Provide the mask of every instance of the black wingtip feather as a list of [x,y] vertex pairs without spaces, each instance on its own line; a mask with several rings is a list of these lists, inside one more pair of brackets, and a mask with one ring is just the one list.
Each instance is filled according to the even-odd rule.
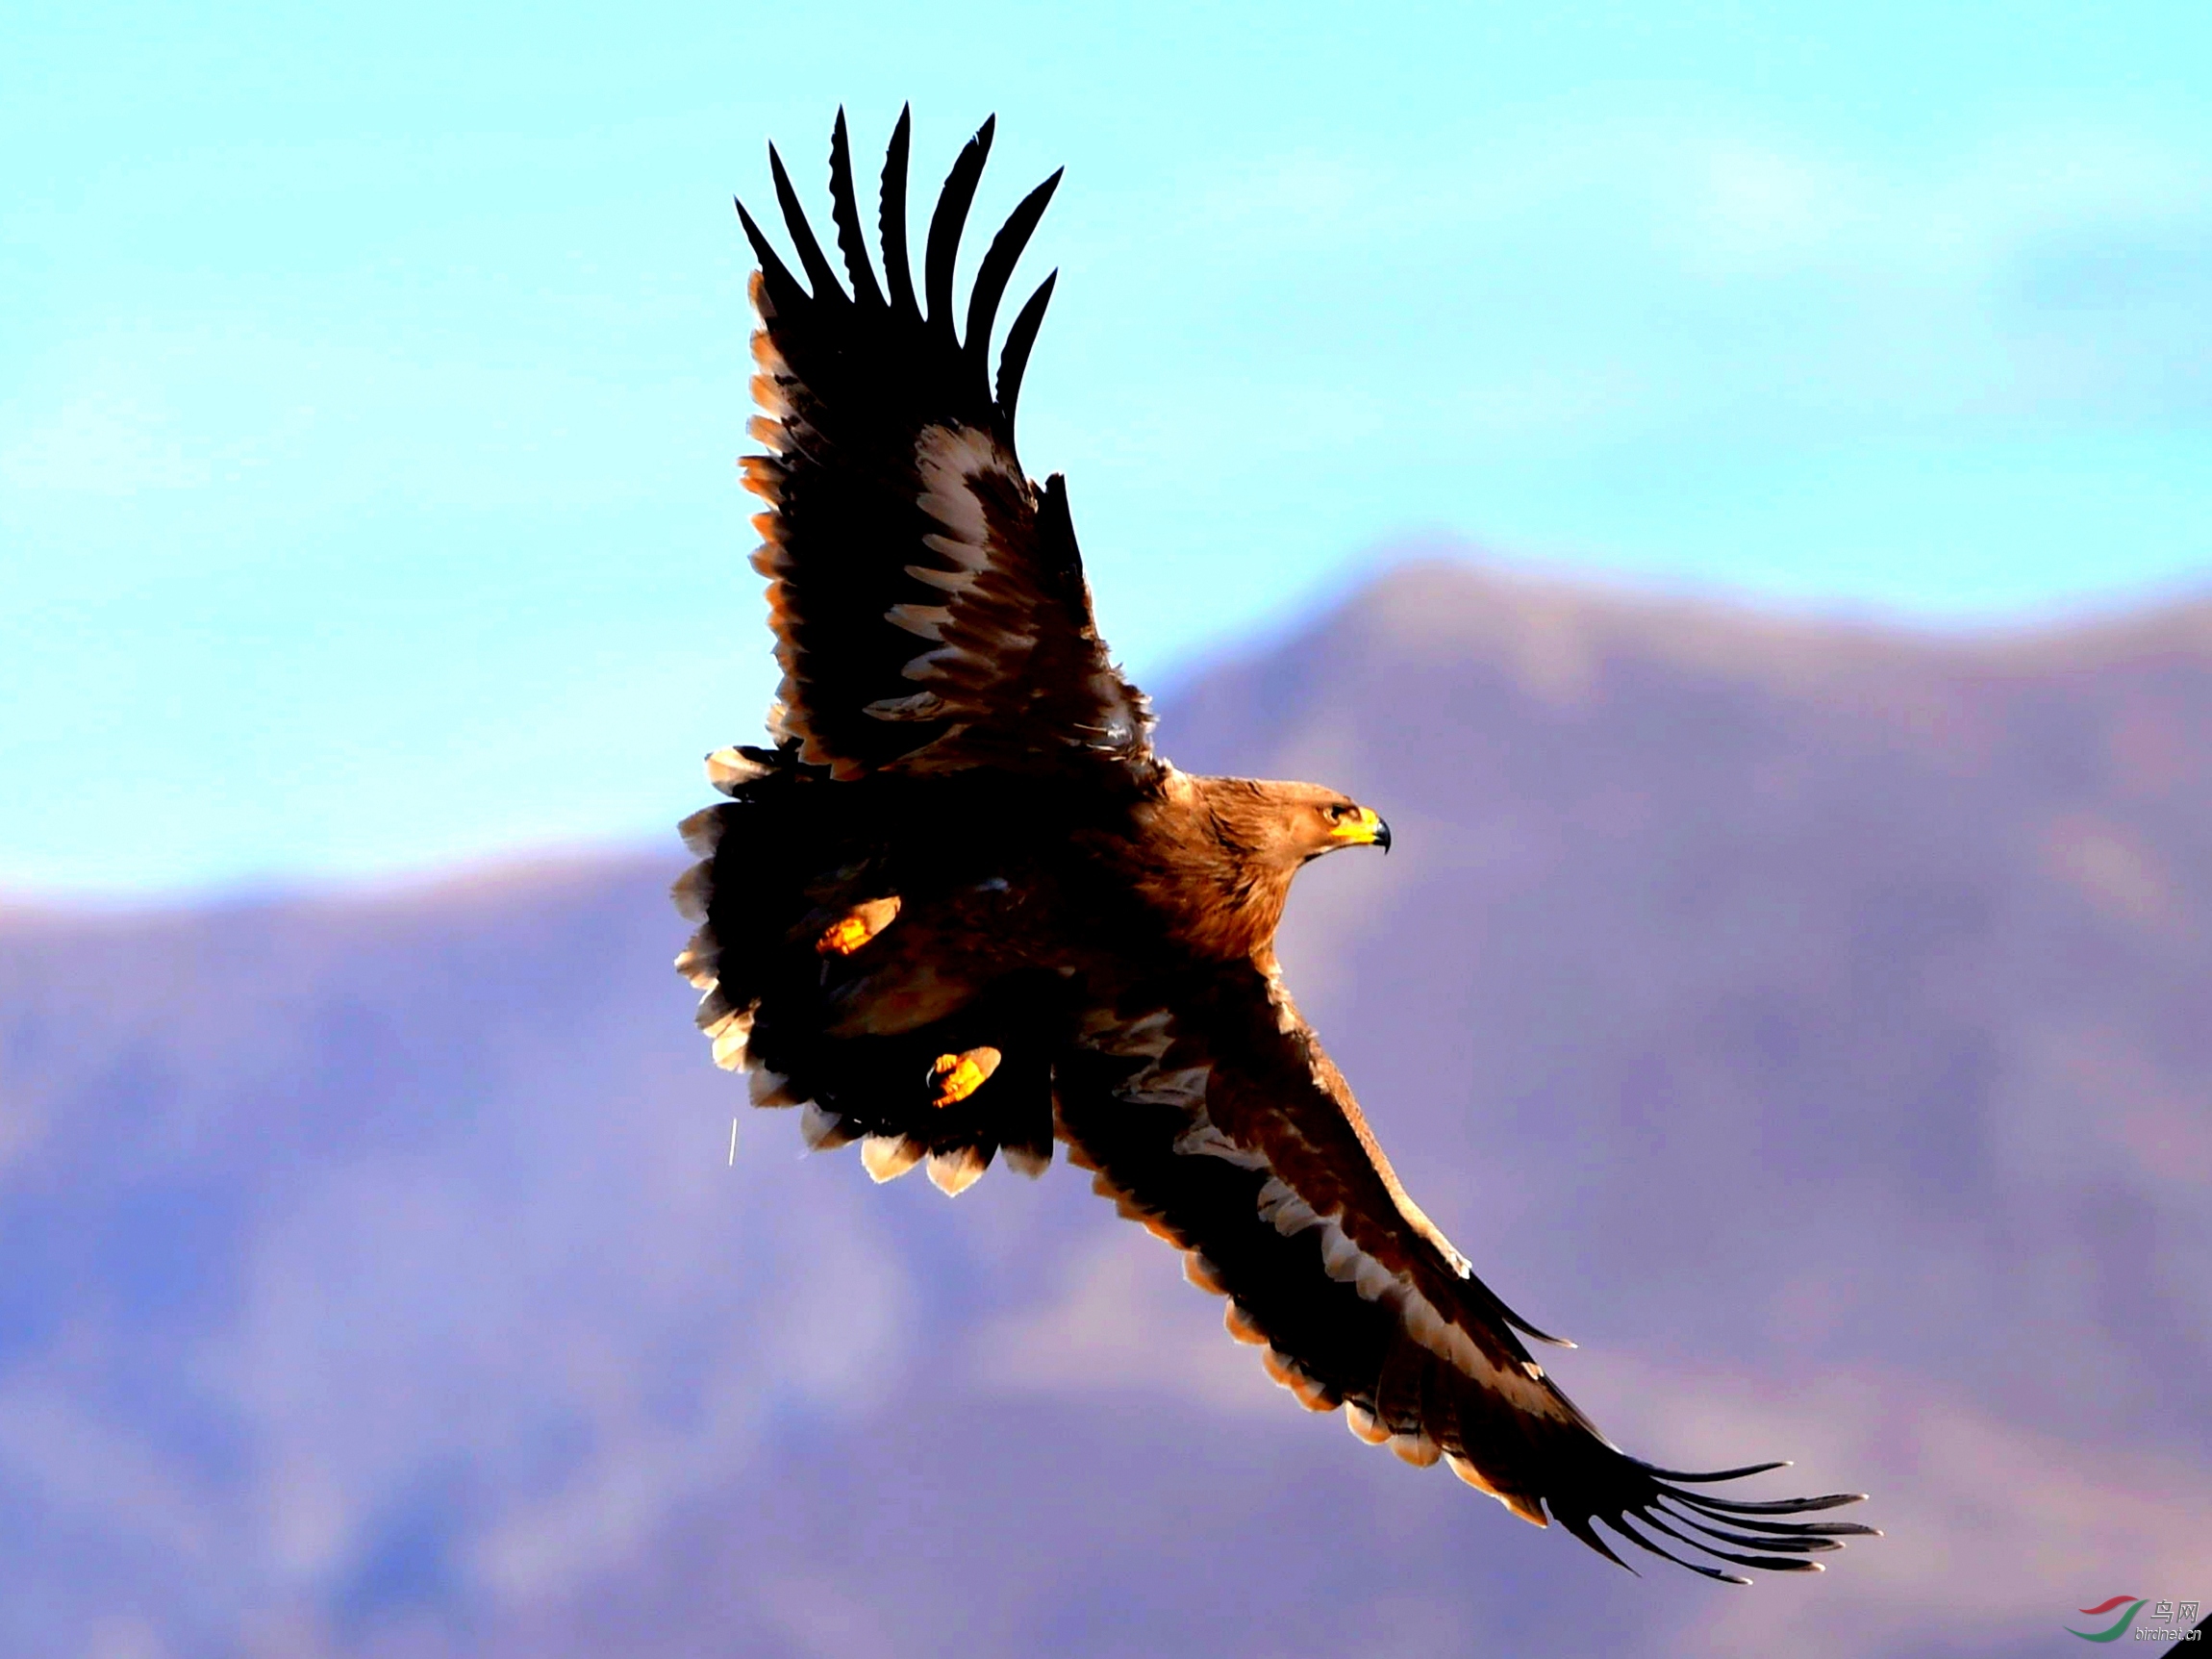
[[833,221],[856,302],[866,308],[880,309],[885,303],[872,270],[857,205],[845,113],[841,106],[836,114],[831,141],[831,182]]
[[1772,1517],[1793,1516],[1856,1500],[1861,1495],[1838,1494],[1813,1497],[1764,1501],[1727,1499],[1667,1483],[1658,1477],[1697,1481],[1738,1478],[1787,1466],[1770,1463],[1725,1471],[1699,1471],[1684,1474],[1659,1470],[1633,1458],[1621,1457],[1613,1476],[1628,1476],[1628,1485],[1615,1485],[1602,1501],[1561,1502],[1562,1493],[1546,1499],[1555,1518],[1586,1545],[1621,1564],[1621,1559],[1595,1532],[1599,1524],[1647,1552],[1719,1581],[1745,1585],[1752,1581],[1683,1557],[1652,1537],[1654,1533],[1698,1555],[1755,1571],[1801,1573],[1825,1570],[1822,1562],[1808,1558],[1837,1552],[1850,1537],[1877,1535],[1876,1529],[1855,1522],[1785,1521]]
[[1739,1535],[1709,1528],[1692,1528],[1697,1535],[1693,1541],[1700,1547],[1711,1548],[1704,1541],[1710,1539],[1740,1548],[1793,1557],[1833,1553],[1841,1550],[1845,1545],[1833,1539],[1776,1539],[1756,1535]]
[[1606,1523],[1615,1531],[1653,1555],[1720,1582],[1748,1586],[1749,1580],[1699,1562],[1683,1559],[1646,1537],[1632,1525],[1625,1515],[1606,1517]]
[[1798,1523],[1755,1517],[1734,1517],[1693,1507],[1687,1495],[1668,1491],[1662,1496],[1679,1507],[1666,1512],[1700,1529],[1711,1530],[1717,1527],[1739,1528],[1774,1543],[1773,1547],[1782,1547],[1781,1540],[1817,1539],[1842,1539],[1872,1534],[1874,1529],[1851,1522]]
[[1836,1494],[1814,1497],[1762,1501],[1752,1501],[1720,1498],[1707,1494],[1680,1493],[1675,1495],[1681,1501],[1710,1512],[1724,1512],[1730,1515],[1786,1515],[1809,1513],[1839,1507],[1865,1500],[1865,1494]]
[[[1794,1553],[1747,1555],[1722,1548],[1700,1537],[1692,1537],[1676,1529],[1663,1514],[1647,1509],[1639,1516],[1646,1524],[1692,1548],[1732,1565],[1753,1570],[1775,1571],[1825,1571],[1822,1564],[1803,1559],[1803,1551],[1817,1546],[1796,1540],[1786,1546],[1780,1544],[1769,1545],[1756,1540],[1722,1539],[1726,1543],[1740,1543],[1747,1548],[1760,1550],[1788,1548]],[[1829,1542],[1824,1547],[1832,1549],[1840,1546]]]
[[1642,1576],[1635,1568],[1617,1554],[1603,1539],[1587,1519],[1555,1511],[1556,1517],[1576,1539],[1619,1567],[1636,1576]]
[[[960,239],[995,134],[995,115],[987,118],[955,157],[932,214],[921,271],[926,309],[917,301],[906,219],[913,123],[911,106],[904,106],[888,142],[881,180],[878,219],[883,279],[878,285],[857,205],[848,120],[842,106],[833,119],[830,153],[831,213],[843,267],[842,275],[817,239],[777,148],[768,146],[775,194],[806,281],[802,284],[740,201],[737,209],[760,264],[770,308],[785,312],[808,302],[882,307],[925,323],[965,356],[993,411],[999,434],[1009,444],[1022,380],[1059,274],[1048,273],[1018,313],[999,353],[994,391],[988,360],[996,314],[1015,268],[1065,174],[1058,168],[1018,202],[987,249],[968,301],[966,342],[954,334],[952,315]],[[1530,1329],[1539,1340],[1559,1341]]]
[[977,270],[968,314],[965,347],[979,375],[988,371],[991,336],[997,310],[1013,270],[1064,175],[1064,168],[1054,172],[1021,200],[996,234]]
[[742,227],[754,250],[772,303],[780,308],[788,306],[803,295],[804,291],[740,198],[732,198]]
[[911,106],[903,106],[887,149],[880,192],[879,230],[891,304],[894,309],[911,315],[919,314],[912,280],[907,223],[907,189],[911,138]]
[[1566,1349],[1574,1349],[1579,1345],[1571,1340],[1551,1334],[1534,1326],[1500,1303],[1505,1321],[1517,1332],[1537,1342]]
[[1877,1530],[1862,1523],[1846,1521],[1801,1522],[1780,1521],[1761,1516],[1739,1516],[1699,1503],[1697,1495],[1670,1490],[1662,1495],[1686,1512],[1695,1524],[1703,1525],[1716,1522],[1733,1527],[1744,1527],[1770,1536],[1847,1537],[1879,1535]]
[[1664,1469],[1638,1461],[1638,1466],[1646,1473],[1661,1479],[1699,1484],[1722,1483],[1792,1467],[1788,1460],[1767,1462],[1722,1470],[1701,1471],[1684,1471]]
[[1826,1536],[1776,1535],[1766,1533],[1734,1532],[1669,1511],[1670,1520],[1677,1521],[1699,1535],[1737,1547],[1788,1554],[1826,1553],[1841,1550],[1845,1545],[1839,1540]]
[[1672,1523],[1676,1518],[1655,1506],[1636,1510],[1636,1519],[1646,1526],[1696,1550],[1740,1565],[1756,1565],[1744,1562],[1699,1538],[1686,1536]]
[[774,144],[769,145],[769,157],[773,183],[788,230],[809,278],[817,302],[844,302],[847,298],[835,271],[821,249]]
[[1468,1268],[1461,1269],[1461,1290],[1471,1302],[1513,1330],[1541,1343],[1567,1348],[1575,1347],[1575,1344],[1539,1328],[1519,1314]]
[[949,336],[954,327],[952,294],[959,240],[991,147],[995,122],[995,115],[989,116],[958,155],[946,178],[931,220],[924,254],[924,293],[929,322]]
[[1044,279],[1019,312],[1008,333],[1000,357],[996,380],[996,404],[1010,439],[1019,392],[1028,361],[1057,280],[1056,268]]

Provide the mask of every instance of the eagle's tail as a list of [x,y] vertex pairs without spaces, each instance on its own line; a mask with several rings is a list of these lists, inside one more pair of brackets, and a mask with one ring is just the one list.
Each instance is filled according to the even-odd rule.
[[889,1180],[925,1161],[931,1180],[950,1194],[966,1190],[1003,1148],[1009,1166],[1033,1176],[1049,1165],[1053,1143],[1049,1046],[1057,987],[1045,976],[1008,971],[933,1004],[934,985],[904,991],[923,1017],[886,1020],[864,1018],[871,944],[901,919],[902,897],[886,888],[877,849],[852,826],[851,792],[866,786],[832,782],[787,744],[775,749],[732,747],[708,758],[709,778],[732,799],[695,814],[683,824],[684,840],[701,859],[674,886],[677,907],[701,924],[675,965],[702,993],[696,1017],[719,1066],[750,1071],[751,1098],[759,1106],[803,1105],[802,1134],[817,1148],[861,1142],[863,1162],[876,1181]]

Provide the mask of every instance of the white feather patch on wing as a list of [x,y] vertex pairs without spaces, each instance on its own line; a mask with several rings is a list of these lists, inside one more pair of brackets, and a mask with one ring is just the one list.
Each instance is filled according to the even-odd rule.
[[1356,1401],[1348,1400],[1343,1406],[1347,1427],[1355,1437],[1370,1445],[1380,1445],[1392,1440],[1391,1431],[1369,1410]]
[[980,1178],[987,1167],[987,1159],[979,1147],[964,1146],[945,1151],[930,1154],[927,1160],[927,1174],[931,1182],[949,1196],[956,1196]]
[[928,532],[922,539],[924,546],[952,560],[963,568],[959,578],[964,586],[972,585],[975,575],[986,566],[987,547],[980,541],[970,542],[956,537]]
[[1203,1103],[1211,1066],[1202,1065],[1163,1071],[1156,1066],[1146,1068],[1115,1092],[1119,1096],[1133,1103],[1171,1106],[1194,1112]]
[[[749,388],[753,402],[767,421],[781,423],[792,415],[793,409],[789,396],[778,375],[765,372],[752,375]],[[781,357],[771,345],[764,352],[756,345],[756,356],[772,361],[781,368]],[[766,330],[755,338],[766,339]]]
[[1183,1271],[1186,1281],[1194,1287],[1209,1294],[1225,1296],[1229,1294],[1216,1267],[1200,1251],[1191,1250],[1184,1253]]
[[[936,680],[995,678],[1001,658],[975,649],[966,643],[947,643],[910,659],[900,669],[902,678],[918,683]],[[1001,636],[995,638],[993,643],[1009,651],[1027,649],[1029,636]]]
[[1216,1158],[1245,1169],[1258,1170],[1268,1169],[1269,1164],[1264,1154],[1233,1142],[1215,1125],[1201,1103],[1195,1113],[1192,1124],[1172,1144],[1178,1154]]
[[710,860],[717,844],[723,828],[722,808],[717,805],[705,808],[687,817],[678,825],[679,835],[687,848],[696,857]]
[[1079,1042],[1096,1051],[1122,1057],[1141,1056],[1155,1060],[1164,1055],[1172,1042],[1172,1015],[1164,1009],[1152,1011],[1136,1019],[1123,1019],[1109,1010],[1093,1009],[1085,1015],[1079,1032]]
[[881,1184],[898,1178],[911,1170],[922,1158],[924,1149],[921,1144],[902,1135],[868,1135],[862,1142],[862,1163],[872,1181]]
[[718,983],[719,946],[711,927],[701,926],[674,960],[674,968],[696,989],[705,992],[715,990]]
[[1539,1527],[1548,1527],[1549,1521],[1539,1504],[1516,1495],[1511,1495],[1496,1487],[1471,1461],[1463,1456],[1447,1453],[1445,1461],[1455,1475],[1466,1484],[1495,1498],[1514,1514]]
[[1205,1105],[1212,1069],[1210,1061],[1168,1067],[1163,1064],[1174,1043],[1174,1021],[1170,1011],[1154,1010],[1134,1020],[1121,1020],[1096,1010],[1086,1018],[1078,1041],[1099,1051],[1145,1060],[1145,1066],[1115,1089],[1116,1097],[1134,1103],[1173,1107],[1188,1114],[1189,1123],[1172,1144],[1177,1154],[1217,1158],[1247,1169],[1267,1169],[1265,1155],[1232,1142],[1213,1121]]
[[1000,1154],[1009,1168],[1026,1179],[1038,1179],[1050,1168],[1051,1154],[1049,1150],[1040,1151],[1024,1146],[1007,1145],[1001,1147]]
[[992,473],[1026,491],[1028,483],[991,433],[972,427],[935,425],[923,428],[917,441],[917,467],[923,486],[919,505],[943,527],[944,537],[924,539],[932,549],[970,568],[981,568],[989,561],[989,529],[986,512],[969,480]]
[[[971,569],[945,570],[930,566],[911,564],[904,566],[904,573],[926,586],[956,596],[966,593],[974,585],[977,573]],[[924,537],[924,542],[943,540],[942,538]]]
[[1318,1412],[1335,1410],[1340,1402],[1331,1391],[1294,1358],[1269,1345],[1262,1353],[1263,1368],[1273,1381],[1291,1392],[1307,1409]]
[[952,623],[950,609],[907,603],[891,606],[884,615],[887,621],[918,638],[934,642],[942,642],[946,628]]
[[789,1093],[786,1087],[789,1081],[786,1076],[755,1066],[748,1074],[748,1097],[755,1107],[788,1106],[800,1104],[799,1098]]
[[754,1014],[750,1009],[730,1016],[713,1035],[713,1057],[716,1066],[724,1069],[740,1069],[747,1064],[749,1041],[754,1022]]
[[1395,1434],[1389,1437],[1390,1447],[1399,1458],[1416,1467],[1424,1468],[1433,1466],[1442,1457],[1442,1448],[1426,1435],[1417,1434]]
[[[1268,995],[1276,1015],[1277,1028],[1287,1036],[1304,1031],[1309,1074],[1317,1091],[1333,1097],[1335,1091],[1332,1069],[1302,1019],[1285,985],[1279,964],[1270,962],[1266,970]],[[1472,1266],[1395,1179],[1379,1148],[1370,1144],[1369,1148],[1374,1156],[1395,1208],[1406,1222],[1439,1251],[1452,1270],[1463,1279],[1473,1278]]]
[[670,896],[678,912],[691,921],[705,921],[713,889],[713,871],[711,863],[702,862],[688,868],[671,887]]
[[810,1149],[828,1150],[849,1144],[856,1136],[847,1130],[842,1116],[822,1107],[817,1102],[809,1101],[803,1107],[799,1130],[803,1141]]
[[[916,465],[921,487],[917,503],[940,528],[922,536],[923,543],[945,566],[906,566],[909,576],[947,595],[944,607],[902,603],[886,614],[893,624],[939,647],[910,659],[900,671],[909,681],[974,687],[996,683],[1017,672],[1038,641],[1034,634],[1017,627],[1003,605],[979,612],[970,608],[973,590],[1009,551],[997,539],[977,482],[989,478],[993,496],[1008,496],[1034,512],[1034,492],[1013,458],[988,432],[965,426],[941,425],[924,428],[917,439]],[[903,769],[928,770],[929,750],[910,756]],[[1009,571],[999,592],[1025,586],[1017,574]]]
[[922,721],[937,717],[946,707],[944,699],[936,691],[925,691],[909,696],[878,699],[863,706],[863,712],[875,718],[888,721]]
[[1461,1371],[1535,1414],[1566,1421],[1564,1411],[1550,1392],[1541,1386],[1541,1372],[1531,1376],[1523,1368],[1505,1369],[1494,1364],[1464,1329],[1445,1317],[1409,1277],[1397,1272],[1360,1248],[1349,1237],[1337,1215],[1320,1216],[1280,1177],[1270,1177],[1261,1188],[1258,1203],[1259,1216],[1287,1237],[1316,1226],[1320,1229],[1323,1269],[1332,1279],[1350,1284],[1363,1298],[1393,1308],[1416,1342]]
[[725,794],[734,794],[746,784],[766,775],[768,767],[742,754],[737,746],[733,745],[716,751],[705,758],[705,769],[709,784]]
[[1277,1030],[1287,1035],[1297,1029],[1303,1022],[1285,983],[1279,962],[1269,961],[1265,971],[1265,976],[1269,999],[1275,1012]]
[[[1411,1339],[1463,1373],[1532,1414],[1568,1421],[1565,1410],[1542,1381],[1541,1370],[1520,1366],[1505,1368],[1493,1362],[1466,1330],[1443,1314],[1408,1274],[1395,1270],[1357,1245],[1337,1213],[1320,1214],[1284,1179],[1271,1172],[1257,1194],[1258,1217],[1286,1237],[1320,1227],[1322,1266],[1332,1279],[1351,1285],[1363,1298],[1393,1309]],[[1165,1008],[1131,1017],[1093,1008],[1081,1020],[1076,1041],[1094,1051],[1145,1061],[1145,1065],[1114,1092],[1122,1099],[1183,1107],[1191,1122],[1173,1144],[1178,1154],[1219,1157],[1246,1169],[1272,1169],[1264,1152],[1234,1143],[1213,1122],[1204,1106],[1210,1065],[1162,1066],[1176,1041],[1174,1016]],[[1293,1363],[1269,1350],[1271,1374],[1308,1404],[1336,1404]],[[1434,1464],[1443,1453],[1426,1436],[1394,1436],[1393,1449],[1412,1463]],[[1231,1335],[1244,1342],[1266,1343],[1257,1326],[1232,1302],[1224,1318]],[[1441,1244],[1453,1269],[1466,1275],[1464,1261],[1418,1213],[1406,1219]],[[1290,1030],[1301,1023],[1284,993],[1277,1006]],[[1117,1194],[1102,1174],[1093,1184],[1102,1193]],[[1144,1219],[1133,1201],[1123,1204],[1123,1214]],[[1270,974],[1271,992],[1279,991],[1279,977]]]

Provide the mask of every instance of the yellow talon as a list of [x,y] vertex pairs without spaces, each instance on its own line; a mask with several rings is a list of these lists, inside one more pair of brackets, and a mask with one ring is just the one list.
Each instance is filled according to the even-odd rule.
[[895,895],[862,903],[835,922],[821,934],[816,944],[817,955],[850,955],[866,944],[890,925],[899,913],[902,901]]
[[972,1095],[993,1073],[1002,1061],[1001,1051],[985,1044],[960,1053],[939,1055],[931,1067],[930,1081],[936,1090],[931,1104],[940,1108],[951,1106]]

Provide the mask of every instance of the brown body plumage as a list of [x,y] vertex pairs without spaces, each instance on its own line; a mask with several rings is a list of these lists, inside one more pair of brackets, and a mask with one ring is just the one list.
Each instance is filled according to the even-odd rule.
[[710,756],[709,776],[731,799],[683,826],[704,861],[678,885],[677,901],[703,924],[677,963],[702,993],[698,1018],[723,1066],[750,1069],[759,1104],[804,1106],[804,1134],[817,1147],[859,1141],[869,1174],[887,1180],[921,1164],[948,1194],[965,1190],[997,1155],[1035,1174],[1061,1142],[1119,1209],[1182,1250],[1191,1281],[1230,1299],[1225,1322],[1300,1399],[1420,1465],[1440,1460],[1537,1525],[1554,1519],[1617,1561],[1594,1523],[1716,1578],[1734,1576],[1705,1561],[1798,1571],[1862,1526],[1780,1519],[1853,1500],[1849,1495],[1749,1504],[1691,1490],[1758,1470],[1682,1474],[1634,1461],[1606,1443],[1536,1364],[1522,1339],[1550,1341],[1507,1309],[1403,1191],[1340,1075],[1284,990],[1271,944],[1298,868],[1328,850],[1390,842],[1375,813],[1319,785],[1187,776],[1151,750],[1149,714],[1097,640],[1062,481],[1030,482],[1014,450],[1015,401],[1052,280],[1016,316],[993,384],[988,357],[998,300],[1058,177],[1026,197],[982,259],[961,329],[952,295],[958,239],[991,139],[989,122],[957,160],[929,226],[920,295],[909,273],[904,199],[908,127],[902,114],[884,171],[879,285],[860,220],[842,114],[832,144],[832,211],[850,292],[820,247],[772,150],[775,188],[806,281],[803,285],[740,206],[758,258],[753,491],[783,686],[768,745]]

